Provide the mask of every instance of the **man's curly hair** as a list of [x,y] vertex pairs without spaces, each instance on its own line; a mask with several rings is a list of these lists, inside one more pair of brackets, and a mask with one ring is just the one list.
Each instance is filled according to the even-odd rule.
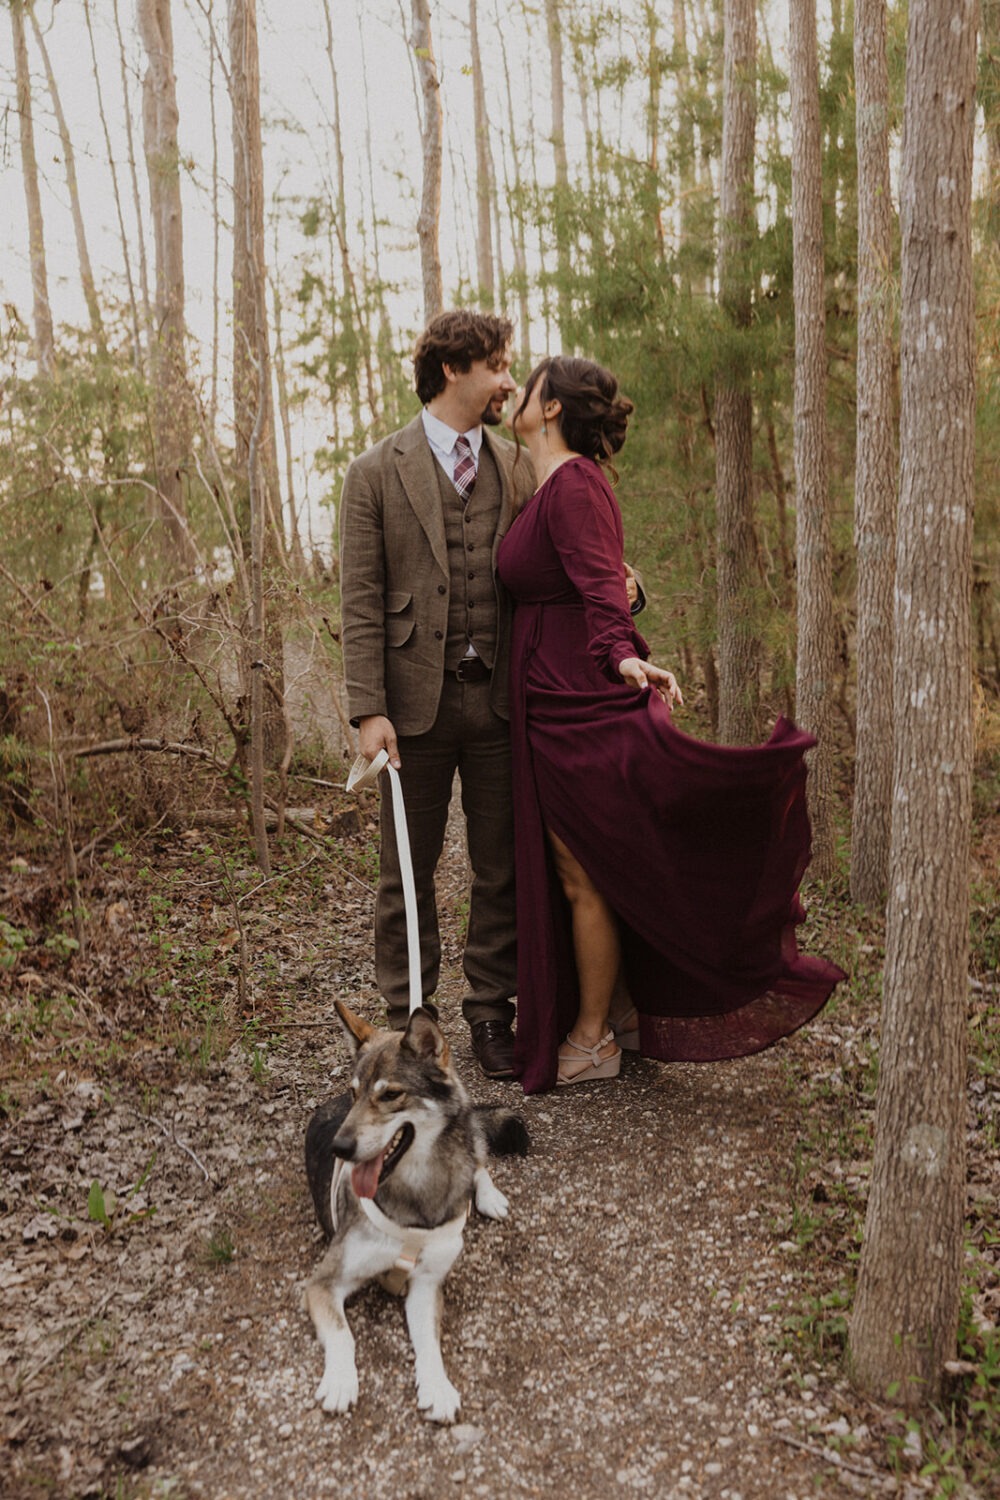
[[415,388],[420,401],[426,405],[445,388],[446,381],[442,365],[447,364],[462,372],[468,371],[474,361],[484,360],[493,368],[499,368],[505,357],[513,337],[513,326],[510,319],[469,309],[459,309],[438,314],[428,325],[418,339],[414,352]]

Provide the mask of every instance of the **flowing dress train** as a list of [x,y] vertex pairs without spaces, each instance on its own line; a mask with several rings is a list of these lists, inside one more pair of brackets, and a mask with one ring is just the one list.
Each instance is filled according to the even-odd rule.
[[704,1061],[745,1055],[766,1047],[812,1019],[844,975],[836,965],[798,953],[794,929],[804,916],[796,893],[810,854],[804,756],[815,741],[782,718],[766,744],[747,748],[708,744],[678,730],[658,693],[626,684],[616,670],[622,658],[649,654],[629,615],[624,588],[622,522],[616,499],[598,464],[579,456],[558,467],[516,517],[501,546],[498,572],[515,602],[511,668],[511,708],[516,846],[518,949],[516,1070],[528,1094],[555,1086],[557,1046],[575,1020],[579,1002],[568,907],[555,873],[545,827],[562,839],[618,916],[627,986],[639,1013],[640,1050],[652,1059]]

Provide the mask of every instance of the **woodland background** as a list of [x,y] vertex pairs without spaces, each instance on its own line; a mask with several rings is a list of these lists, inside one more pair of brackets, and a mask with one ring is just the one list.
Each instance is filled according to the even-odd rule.
[[[5,221],[0,470],[0,813],[5,844],[0,979],[10,990],[8,1061],[30,1076],[41,1033],[24,1023],[27,971],[69,994],[107,934],[95,930],[87,881],[110,861],[128,882],[132,853],[195,821],[244,829],[265,880],[304,838],[342,859],[355,814],[312,806],[354,753],[339,694],[336,504],[347,462],[416,411],[407,353],[427,316],[447,304],[502,308],[515,319],[519,374],[544,352],[579,350],[611,366],[638,409],[618,482],[630,556],[645,574],[653,655],[676,666],[691,706],[685,728],[730,742],[755,740],[784,711],[820,735],[811,778],[816,880],[845,923],[863,919],[886,961],[885,1046],[904,1024],[920,1035],[920,1058],[881,1070],[885,1173],[870,1212],[851,1366],[859,1382],[917,1407],[938,1396],[961,1335],[967,1065],[995,1092],[1000,893],[996,864],[1000,741],[1000,430],[997,369],[1000,285],[1000,4],[935,0],[906,5],[840,0],[820,6],[737,0],[429,5],[235,0],[5,0],[3,182]],[[969,1398],[996,1410],[997,1334],[966,1324]],[[891,1144],[931,1130],[947,1165],[896,1176]],[[221,1015],[224,1034],[245,1024],[249,953],[233,899],[236,1005]],[[918,1327],[906,1322],[913,1284],[928,1287]],[[21,1108],[23,1083],[10,1080],[4,1108]]]

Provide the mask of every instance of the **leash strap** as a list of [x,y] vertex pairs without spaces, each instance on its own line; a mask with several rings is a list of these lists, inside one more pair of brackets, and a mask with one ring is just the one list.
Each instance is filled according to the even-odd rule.
[[388,772],[390,782],[396,842],[403,890],[407,938],[409,985],[409,1010],[411,1014],[422,1005],[422,980],[416,892],[402,787],[398,772],[389,762],[387,750],[381,749],[371,763],[360,754],[354,762],[345,789],[355,791],[373,785],[383,769]]

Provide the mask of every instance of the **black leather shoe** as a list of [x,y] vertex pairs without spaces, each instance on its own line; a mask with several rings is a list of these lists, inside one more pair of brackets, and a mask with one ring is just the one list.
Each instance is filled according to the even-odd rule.
[[513,1078],[514,1074],[513,1064],[514,1038],[510,1025],[500,1020],[487,1020],[470,1025],[473,1052],[485,1076],[491,1079]]

